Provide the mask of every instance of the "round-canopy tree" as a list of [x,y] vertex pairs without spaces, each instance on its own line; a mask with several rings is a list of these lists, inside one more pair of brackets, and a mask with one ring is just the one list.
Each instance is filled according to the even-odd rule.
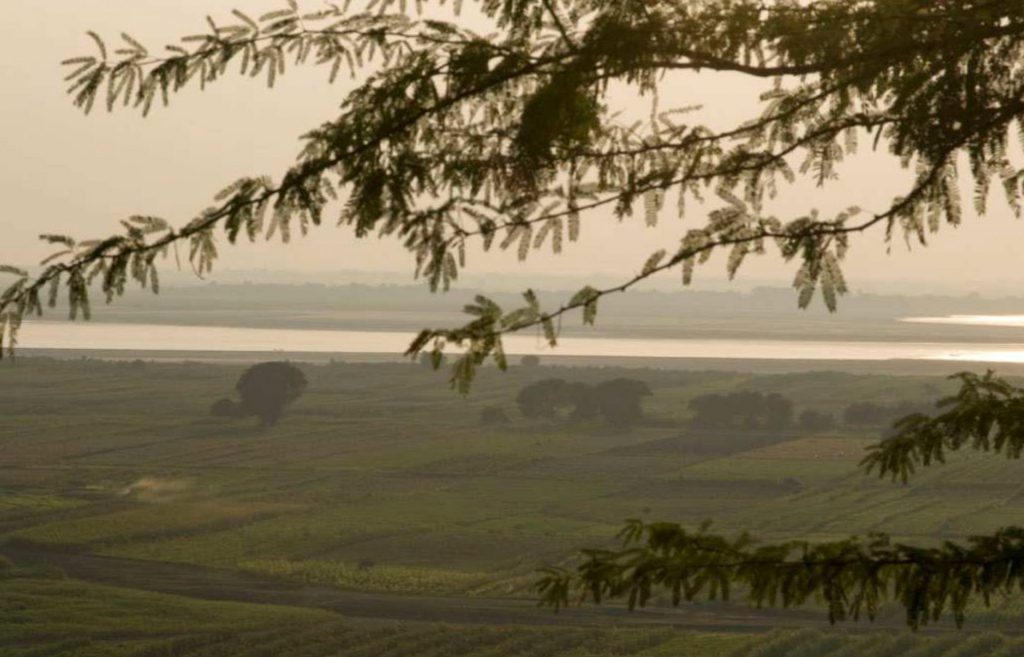
[[[795,265],[799,306],[806,306],[818,290],[830,309],[847,287],[840,269],[852,234],[878,228],[889,239],[924,240],[928,233],[961,221],[961,186],[972,185],[975,210],[984,213],[992,184],[1002,189],[1012,212],[1020,213],[1022,176],[1009,145],[1024,118],[1024,3],[1015,0],[453,0],[473,7],[474,19],[424,20],[401,0],[374,0],[366,12],[329,5],[309,12],[291,0],[258,18],[240,12],[158,55],[128,35],[112,50],[95,34],[96,52],[67,60],[71,98],[82,110],[125,105],[147,112],[183,89],[212,84],[233,70],[274,83],[290,64],[321,65],[332,80],[342,71],[364,74],[360,85],[345,97],[340,113],[307,134],[300,161],[278,178],[249,175],[226,187],[211,206],[180,224],[149,216],[128,217],[120,234],[88,242],[57,234],[43,237],[61,248],[36,275],[6,266],[15,279],[0,296],[0,327],[12,347],[21,321],[67,290],[72,316],[89,315],[89,281],[97,281],[110,301],[132,280],[157,290],[157,262],[181,241],[199,273],[211,270],[219,238],[289,237],[320,223],[338,198],[341,221],[359,237],[380,233],[402,240],[433,287],[447,288],[465,264],[468,245],[516,249],[521,258],[547,245],[559,252],[602,208],[655,223],[671,200],[680,212],[695,200],[704,220],[656,252],[620,284],[600,289],[585,285],[561,306],[545,310],[530,291],[522,307],[507,309],[482,296],[466,307],[472,318],[464,327],[425,329],[410,345],[410,355],[458,344],[465,351],[452,365],[452,383],[465,391],[477,366],[492,357],[504,368],[503,334],[538,326],[555,345],[558,318],[577,309],[593,323],[600,299],[663,271],[678,270],[686,284],[712,253],[725,249],[730,275],[750,256],[774,250]],[[651,530],[646,559],[617,571],[604,555],[577,574],[593,597],[622,594],[642,603],[650,589],[666,585],[678,598],[720,592],[729,580],[745,580],[754,601],[793,603],[814,592],[826,597],[834,617],[872,611],[882,598],[897,596],[915,625],[949,608],[960,615],[971,596],[1021,584],[1024,549],[1020,531],[1007,531],[960,549],[905,551],[880,542],[761,548],[753,555],[746,545],[658,527]],[[954,416],[937,423],[911,422],[871,460],[890,473],[933,460],[936,446],[997,448],[1019,456],[1020,394],[993,379],[966,379]],[[849,209],[824,216],[812,209],[779,218],[771,209],[775,193],[802,182],[828,187],[865,140],[874,150],[887,151],[908,170],[906,189],[871,212],[850,197]],[[726,127],[702,125],[659,94],[681,71],[775,81],[748,119]],[[650,101],[650,121],[617,114],[612,91],[622,87]],[[545,590],[554,603],[568,600],[570,580],[554,578]],[[970,415],[980,424],[957,424]]]
[[290,363],[284,362],[268,362],[254,365],[243,373],[236,384],[236,390],[240,396],[239,413],[259,417],[262,427],[274,426],[282,416],[285,408],[294,402],[305,392],[307,381],[302,371]]
[[619,378],[597,384],[589,393],[594,399],[594,403],[605,420],[614,427],[623,428],[637,424],[642,419],[643,413],[641,401],[643,397],[648,397],[653,394],[647,384],[641,381],[624,378]]

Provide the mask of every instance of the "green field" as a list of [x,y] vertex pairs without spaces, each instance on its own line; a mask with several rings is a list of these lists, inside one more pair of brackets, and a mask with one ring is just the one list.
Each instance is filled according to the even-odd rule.
[[[921,655],[944,654],[943,637],[786,632],[752,640],[776,618],[752,616],[739,604],[679,610],[692,631],[667,627],[664,610],[655,629],[643,625],[653,611],[613,617],[615,622],[547,627],[547,610],[512,619],[501,605],[531,605],[536,568],[568,562],[576,548],[608,545],[625,519],[636,517],[698,523],[709,518],[721,532],[748,530],[766,538],[832,538],[876,530],[921,543],[964,536],[1024,522],[1021,464],[979,454],[963,455],[902,485],[863,476],[856,466],[864,447],[878,438],[872,430],[699,432],[687,429],[687,401],[699,394],[745,389],[782,393],[804,408],[840,414],[850,401],[925,401],[951,389],[945,379],[821,373],[774,375],[547,366],[483,372],[470,397],[449,393],[443,375],[409,364],[304,364],[310,387],[278,427],[263,431],[251,421],[209,418],[210,403],[230,393],[242,365],[26,359],[0,365],[0,538],[13,555],[48,554],[78,579],[56,580],[20,563],[25,574],[1,581],[0,655],[122,654],[611,655],[854,655],[861,641],[912,641]],[[202,573],[280,581],[282,586],[375,595],[390,601],[440,599],[482,609],[499,599],[493,621],[443,628],[425,619],[354,619],[323,604],[249,605],[200,599],[219,596],[214,583],[203,591]],[[645,380],[655,393],[645,401],[645,422],[629,431],[565,420],[529,422],[519,416],[513,399],[523,384],[553,376],[592,383],[623,376]],[[997,609],[972,616],[975,630],[1019,621],[1017,601],[997,601]],[[1010,656],[1021,647],[996,635],[955,634],[958,641],[989,642]],[[777,618],[784,628],[808,622],[824,630],[823,615],[812,609]],[[504,406],[513,423],[487,427],[478,422],[483,407]],[[138,565],[157,579],[115,580],[118,563]],[[195,567],[195,591],[170,580]],[[125,625],[107,626],[118,605],[131,611]],[[306,652],[273,651],[276,644],[302,646]],[[157,586],[160,565],[173,568]],[[238,646],[224,642],[238,628]]]

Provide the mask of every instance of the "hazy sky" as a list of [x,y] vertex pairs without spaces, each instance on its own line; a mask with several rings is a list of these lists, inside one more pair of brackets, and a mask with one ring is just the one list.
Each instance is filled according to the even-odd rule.
[[[274,0],[44,0],[8,3],[0,27],[0,70],[4,81],[0,101],[0,199],[0,261],[30,266],[48,251],[35,240],[43,232],[67,233],[83,238],[109,235],[123,216],[151,213],[182,224],[206,206],[220,188],[243,174],[279,174],[297,152],[299,134],[331,116],[347,85],[328,86],[321,69],[294,70],[271,92],[259,81],[231,78],[200,93],[185,94],[144,120],[131,111],[83,117],[65,97],[59,60],[89,51],[85,30],[91,28],[113,40],[125,29],[157,51],[160,44],[203,29],[205,13],[226,17],[234,5],[256,14],[279,6]],[[860,239],[846,269],[853,288],[897,291],[902,283],[918,291],[976,291],[999,294],[1018,292],[1024,224],[1014,220],[1001,202],[994,202],[989,216],[938,235],[929,248],[908,254],[900,243],[887,256],[879,233]],[[663,246],[673,247],[686,229],[702,221],[695,211],[683,222],[668,216],[657,229],[644,229],[641,221],[619,225],[607,216],[592,216],[585,222],[583,239],[561,256],[537,255],[521,266],[510,255],[472,259],[470,273],[493,278],[510,273],[556,275],[587,282],[589,276],[622,277],[638,270],[649,253]],[[223,250],[221,269],[287,269],[313,273],[328,270],[412,272],[411,258],[396,242],[355,239],[348,230],[328,226],[291,245],[248,245]],[[869,156],[844,170],[843,180],[817,199],[801,193],[781,204],[780,218],[807,210],[813,203],[881,209],[900,188],[901,172],[885,157]],[[710,116],[724,121],[754,114],[757,89],[742,81],[705,76],[679,79],[668,93],[681,104],[706,103]],[[771,256],[750,262],[741,273],[738,288],[768,282],[789,284],[793,271]],[[718,286],[724,277],[721,264],[712,264],[698,276],[698,287]],[[673,276],[662,283],[677,285]]]

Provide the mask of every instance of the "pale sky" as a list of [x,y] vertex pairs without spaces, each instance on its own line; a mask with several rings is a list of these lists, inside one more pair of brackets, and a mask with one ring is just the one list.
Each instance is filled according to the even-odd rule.
[[[331,117],[348,85],[327,86],[325,70],[292,70],[272,92],[260,81],[230,78],[201,93],[183,94],[145,119],[130,111],[82,116],[65,97],[59,60],[90,51],[85,31],[92,28],[113,42],[124,29],[155,50],[184,34],[203,30],[205,13],[226,18],[235,5],[255,14],[279,7],[275,0],[23,0],[7,4],[0,27],[0,143],[4,152],[0,158],[0,262],[27,266],[35,263],[49,251],[35,239],[39,233],[67,233],[80,238],[103,237],[116,230],[118,220],[133,214],[159,215],[179,225],[189,220],[226,184],[243,175],[280,174],[298,150],[300,133]],[[901,243],[887,256],[879,232],[857,241],[846,268],[852,289],[899,291],[901,285],[916,292],[978,291],[987,295],[1019,292],[1024,223],[1015,220],[1002,202],[994,199],[988,217],[968,220],[959,230],[945,229],[928,247],[908,254]],[[703,219],[696,209],[684,222],[667,215],[657,229],[644,229],[641,219],[620,225],[606,215],[586,218],[582,240],[557,257],[537,254],[521,265],[510,255],[471,258],[469,274],[479,277],[554,275],[585,285],[592,276],[624,278],[639,269],[649,253],[662,247],[673,248],[686,229],[698,226]],[[353,270],[412,273],[412,259],[395,241],[356,240],[348,230],[330,225],[288,246],[261,244],[222,249],[221,270],[262,269],[310,272]],[[791,218],[817,204],[830,208],[858,205],[870,210],[882,209],[893,194],[901,193],[902,172],[885,157],[869,155],[843,170],[843,179],[821,195],[795,194],[780,204],[780,218]],[[676,81],[661,105],[704,103],[713,119],[734,120],[755,114],[757,88],[744,81],[704,75]],[[793,269],[769,256],[748,262],[736,283],[737,289],[765,283],[790,284]],[[697,288],[720,287],[724,276],[721,261],[698,273]],[[678,287],[676,276],[667,276],[657,286]]]

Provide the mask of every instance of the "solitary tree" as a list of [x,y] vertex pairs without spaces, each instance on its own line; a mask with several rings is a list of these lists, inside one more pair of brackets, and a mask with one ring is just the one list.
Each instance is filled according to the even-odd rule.
[[243,373],[236,385],[236,390],[240,396],[239,409],[241,415],[253,415],[259,418],[262,426],[267,427],[275,425],[283,414],[285,408],[296,401],[304,392],[307,386],[307,381],[301,370],[288,362],[268,362],[254,365]]
[[[333,200],[340,199],[340,218],[359,238],[379,233],[401,239],[434,289],[455,282],[471,244],[516,250],[521,258],[546,245],[559,252],[602,208],[654,224],[672,200],[680,215],[696,201],[704,219],[641,263],[637,273],[608,288],[583,287],[558,308],[544,309],[531,291],[522,307],[507,309],[482,296],[466,307],[472,319],[463,327],[426,329],[409,346],[410,355],[458,344],[465,352],[452,363],[452,383],[465,391],[477,366],[492,357],[504,368],[503,334],[539,326],[554,346],[560,317],[576,310],[593,323],[601,298],[673,269],[689,284],[697,265],[724,249],[731,276],[749,256],[775,251],[794,264],[798,304],[806,307],[818,291],[830,309],[847,287],[840,269],[853,233],[880,229],[888,240],[916,240],[962,219],[961,187],[971,185],[976,213],[985,214],[992,186],[1000,188],[1013,213],[1020,213],[1022,176],[1009,145],[1024,118],[1024,3],[1007,0],[463,0],[479,14],[472,21],[420,19],[406,11],[406,0],[374,0],[371,12],[352,11],[330,5],[305,14],[295,0],[257,19],[240,12],[158,55],[128,35],[112,50],[95,35],[96,52],[68,60],[71,99],[84,110],[126,105],[147,113],[182,89],[214,83],[233,70],[274,83],[293,64],[323,65],[332,80],[341,72],[365,73],[361,85],[345,97],[340,114],[307,133],[300,161],[278,178],[247,176],[227,186],[211,206],[180,225],[150,216],[128,217],[120,234],[93,241],[46,235],[60,250],[35,275],[7,266],[14,279],[0,296],[0,327],[12,347],[21,321],[67,290],[72,317],[89,314],[89,281],[96,281],[110,301],[132,280],[156,290],[158,261],[181,242],[199,273],[211,270],[220,238],[289,237],[321,223]],[[901,601],[914,625],[952,609],[959,621],[969,600],[1023,583],[1024,535],[1014,528],[964,545],[917,551],[880,540],[761,547],[665,525],[630,525],[626,538],[647,537],[642,550],[594,554],[575,575],[552,575],[544,590],[550,602],[564,603],[578,584],[595,598],[622,594],[638,605],[655,589],[666,587],[678,599],[725,592],[728,582],[743,581],[756,602],[792,604],[814,594],[825,597],[833,618],[872,612],[887,597]],[[946,417],[905,420],[896,436],[871,453],[867,465],[897,477],[965,445],[1020,456],[1024,405],[1021,393],[995,378],[966,378]],[[805,183],[829,187],[863,142],[890,155],[907,169],[906,189],[881,207],[867,212],[852,195],[846,211],[774,216],[775,193]],[[725,127],[702,125],[665,97],[687,71],[771,81],[750,119]],[[617,113],[616,97],[649,101],[649,121]],[[484,21],[489,37],[469,29]]]

